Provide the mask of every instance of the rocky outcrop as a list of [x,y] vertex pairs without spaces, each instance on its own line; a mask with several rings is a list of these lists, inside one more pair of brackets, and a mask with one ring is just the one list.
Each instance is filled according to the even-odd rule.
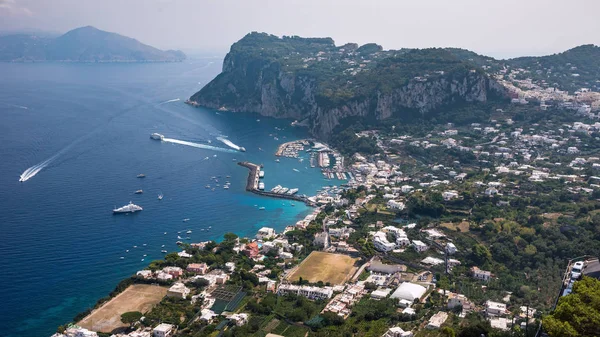
[[502,87],[478,69],[462,69],[424,78],[416,77],[387,89],[376,89],[367,94],[352,95],[342,100],[328,100],[320,86],[324,79],[298,71],[286,71],[287,65],[281,58],[273,60],[237,52],[233,48],[224,60],[223,72],[188,100],[193,104],[216,109],[221,108],[236,112],[256,112],[265,116],[303,120],[308,120],[310,131],[316,136],[326,139],[342,120],[349,117],[374,117],[379,120],[384,120],[394,116],[400,116],[408,110],[417,111],[423,116],[434,113],[445,106],[456,103],[467,102],[486,102],[491,95],[502,94]]

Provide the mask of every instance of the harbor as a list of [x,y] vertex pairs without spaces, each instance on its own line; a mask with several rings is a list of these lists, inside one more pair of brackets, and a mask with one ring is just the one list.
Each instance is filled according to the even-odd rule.
[[246,190],[255,194],[259,195],[296,201],[303,202],[309,206],[315,206],[314,203],[304,196],[299,196],[294,194],[282,193],[278,193],[271,191],[264,191],[264,183],[260,182],[261,176],[261,171],[264,177],[264,171],[261,170],[261,166],[250,162],[238,162],[238,165],[248,168],[249,172],[246,185]]

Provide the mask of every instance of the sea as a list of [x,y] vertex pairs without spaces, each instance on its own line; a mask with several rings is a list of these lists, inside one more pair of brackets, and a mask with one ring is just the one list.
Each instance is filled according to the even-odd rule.
[[[220,72],[222,60],[218,58],[199,58],[179,63],[100,64],[38,63],[0,63],[0,214],[0,252],[2,260],[0,278],[0,337],[31,337],[50,336],[59,325],[69,322],[78,313],[93,306],[99,298],[106,296],[118,282],[163,256],[161,250],[178,251],[177,241],[196,242],[221,239],[224,233],[232,232],[242,236],[253,236],[260,227],[267,226],[280,230],[309,214],[313,209],[301,203],[258,196],[244,191],[248,170],[236,164],[241,160],[264,165],[266,190],[278,185],[299,189],[300,194],[312,195],[323,186],[341,183],[325,179],[319,170],[310,166],[307,153],[303,160],[283,158],[276,162],[275,150],[283,142],[307,137],[307,130],[290,126],[290,120],[278,120],[247,113],[224,112],[188,106],[183,102]],[[112,209],[131,202],[143,206],[143,211],[133,214],[113,215]],[[169,141],[150,140],[153,132],[162,133]],[[246,152],[235,151],[236,146],[246,147]],[[222,188],[228,180],[231,188]],[[133,194],[141,189],[144,194]]]

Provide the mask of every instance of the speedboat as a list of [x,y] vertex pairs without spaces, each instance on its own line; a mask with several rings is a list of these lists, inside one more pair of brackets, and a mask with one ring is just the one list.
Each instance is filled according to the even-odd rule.
[[190,234],[193,232],[190,230],[189,230],[185,233]]
[[183,218],[183,222],[186,222],[190,220],[189,218],[185,218],[184,220]]
[[145,174],[139,174],[138,173],[137,178],[145,178]]
[[162,193],[158,195],[158,200],[162,200],[163,198],[163,194]]
[[118,213],[134,213],[134,212],[143,210],[144,209],[140,206],[133,204],[130,200],[130,202],[129,204],[122,207],[113,209],[113,213],[117,214]]
[[167,250],[161,250],[161,253],[167,253]]
[[142,194],[143,192],[144,191],[140,189],[140,190],[135,191],[134,194]]
[[154,140],[158,140],[162,141],[164,139],[164,135],[157,133],[152,133],[150,136],[150,138]]
[[229,185],[224,185],[223,188],[225,189],[229,189]]
[[259,207],[259,210],[265,210],[265,207]]

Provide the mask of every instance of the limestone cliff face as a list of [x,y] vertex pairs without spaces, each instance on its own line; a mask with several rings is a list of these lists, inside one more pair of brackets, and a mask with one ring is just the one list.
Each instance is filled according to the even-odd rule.
[[400,85],[382,90],[374,90],[367,95],[351,96],[343,100],[327,101],[319,87],[321,80],[297,71],[286,71],[287,66],[278,60],[274,61],[259,57],[253,57],[232,51],[225,57],[222,73],[201,90],[189,99],[192,104],[218,109],[223,107],[230,111],[239,112],[256,112],[262,115],[280,118],[290,118],[302,121],[307,121],[311,132],[317,137],[328,138],[333,130],[344,118],[357,116],[374,118],[382,120],[404,113],[408,110],[417,111],[424,116],[434,112],[450,104],[464,102],[485,102],[491,95],[502,94],[502,87],[481,71],[473,69],[424,78],[414,78]]

